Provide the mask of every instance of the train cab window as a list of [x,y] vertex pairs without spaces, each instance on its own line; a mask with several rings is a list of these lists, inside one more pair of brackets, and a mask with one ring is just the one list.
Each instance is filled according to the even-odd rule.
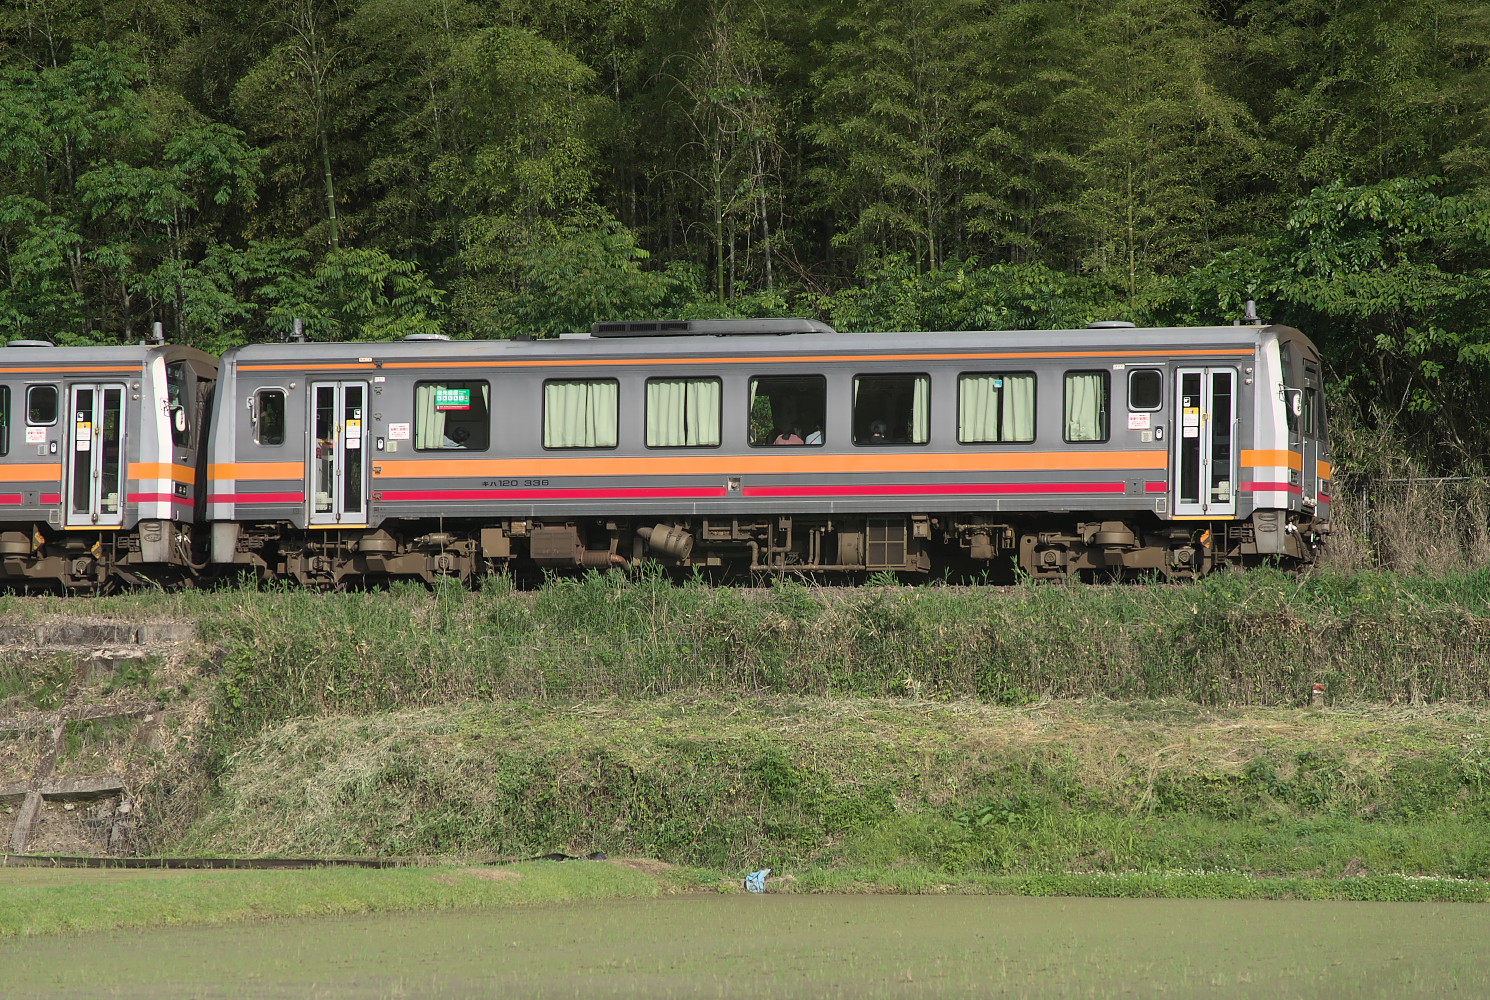
[[826,409],[826,379],[819,375],[797,376],[760,376],[751,379],[748,421],[749,444],[756,447],[822,445],[824,436]]
[[483,381],[432,381],[417,383],[415,387],[414,442],[416,450],[487,450],[490,442],[490,383]]
[[927,444],[929,437],[929,414],[930,378],[925,375],[874,375],[854,377],[853,386],[853,444],[861,446]]
[[646,446],[652,448],[695,447],[718,447],[721,443],[721,380],[716,378],[653,378],[646,381]]
[[190,389],[193,380],[184,362],[176,362],[166,366],[166,376],[168,411],[173,443],[177,447],[190,447],[192,415],[191,408],[192,396]]
[[1304,435],[1317,436],[1319,432],[1318,417],[1318,390],[1311,386],[1305,388],[1302,403],[1303,410],[1302,423]]
[[958,387],[958,440],[964,444],[993,443],[1029,443],[1035,439],[1035,412],[1036,379],[1034,373],[973,373],[960,376]]
[[1300,417],[1304,408],[1297,387],[1294,353],[1291,344],[1282,342],[1279,346],[1280,356],[1283,407],[1286,425],[1289,433],[1290,447],[1297,447],[1299,443],[1300,427]]
[[1163,378],[1162,371],[1155,369],[1135,369],[1128,372],[1128,409],[1138,411],[1151,411],[1160,409],[1163,403],[1162,390]]
[[285,441],[286,411],[286,394],[284,389],[259,389],[254,398],[253,418],[254,424],[254,439],[257,444],[270,447],[283,445]]
[[4,456],[9,454],[11,399],[11,390],[9,386],[0,386],[0,456]]
[[1109,435],[1109,398],[1110,388],[1109,373],[1105,371],[1070,371],[1064,375],[1064,440],[1069,443],[1105,442]]
[[32,385],[27,388],[27,424],[33,426],[46,426],[56,424],[58,416],[58,388],[54,385]]
[[613,448],[618,442],[619,408],[619,386],[615,379],[593,379],[589,380],[552,380],[544,383],[543,447],[548,448]]

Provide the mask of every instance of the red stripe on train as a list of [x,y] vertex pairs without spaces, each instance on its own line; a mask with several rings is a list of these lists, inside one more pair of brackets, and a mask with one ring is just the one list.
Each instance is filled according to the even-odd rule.
[[904,485],[779,487],[753,487],[742,489],[743,496],[762,497],[811,497],[965,495],[1114,493],[1126,493],[1126,483],[1051,483]]
[[127,501],[133,503],[172,503],[187,506],[194,506],[194,500],[190,498],[180,497],[170,493],[132,493],[127,495]]
[[284,492],[280,493],[213,494],[208,496],[208,504],[242,504],[265,503],[303,503],[306,495],[302,492]]
[[60,504],[61,500],[61,493],[44,493],[39,495],[41,504]]
[[0,505],[18,505],[23,503],[23,495],[18,493],[13,494],[0,494]]
[[708,499],[723,498],[729,495],[724,487],[711,488],[680,487],[674,488],[570,489],[530,490],[457,490],[437,491],[415,490],[382,490],[380,496],[383,501],[449,500],[627,499],[673,498],[682,499]]
[[1242,481],[1239,486],[1240,491],[1267,492],[1285,492],[1302,496],[1302,487],[1284,482],[1264,482]]
[[1167,481],[1150,481],[1145,484],[1145,489],[1147,493],[1163,493],[1168,491],[1169,485]]

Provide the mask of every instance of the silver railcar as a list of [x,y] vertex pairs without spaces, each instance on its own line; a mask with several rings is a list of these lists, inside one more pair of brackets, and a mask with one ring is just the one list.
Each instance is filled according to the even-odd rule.
[[15,341],[0,351],[0,582],[24,585],[54,585],[70,590],[94,590],[116,581],[169,583],[192,577],[205,561],[206,546],[193,533],[205,512],[204,424],[218,364],[210,355],[189,348],[159,344],[110,347],[55,347],[45,342]]
[[650,559],[672,566],[779,572],[923,572],[1013,565],[1038,578],[1102,572],[1194,577],[1223,562],[1267,558],[1309,563],[1328,524],[1330,461],[1319,354],[1301,332],[1277,326],[841,335],[808,320],[611,324],[554,340],[306,343],[244,346],[223,357],[211,431],[206,503],[214,565],[328,585],[362,577],[465,578],[501,569],[622,566]]

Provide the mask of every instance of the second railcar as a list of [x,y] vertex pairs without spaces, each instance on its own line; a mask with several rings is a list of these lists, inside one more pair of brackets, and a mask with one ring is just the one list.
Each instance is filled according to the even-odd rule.
[[47,342],[13,341],[0,351],[0,580],[10,585],[59,587],[71,591],[97,590],[118,581],[169,583],[190,578],[205,564],[207,548],[194,533],[202,511],[204,434],[217,360],[191,348],[161,344],[103,347],[56,347]]

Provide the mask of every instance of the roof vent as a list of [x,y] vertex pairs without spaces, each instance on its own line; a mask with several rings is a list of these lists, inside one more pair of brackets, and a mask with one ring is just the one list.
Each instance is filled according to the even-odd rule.
[[818,321],[802,318],[769,318],[765,319],[730,319],[670,321],[620,322],[603,322],[592,325],[591,336],[599,338],[674,336],[708,336],[787,335],[814,333],[835,333],[832,328]]
[[44,340],[28,339],[16,339],[8,342],[7,346],[15,348],[50,348],[55,346],[53,342]]
[[1099,320],[1088,324],[1088,329],[1129,329],[1134,328],[1135,324],[1129,321],[1113,320]]
[[405,342],[448,342],[451,338],[447,335],[439,333],[414,333],[409,334],[402,338]]

